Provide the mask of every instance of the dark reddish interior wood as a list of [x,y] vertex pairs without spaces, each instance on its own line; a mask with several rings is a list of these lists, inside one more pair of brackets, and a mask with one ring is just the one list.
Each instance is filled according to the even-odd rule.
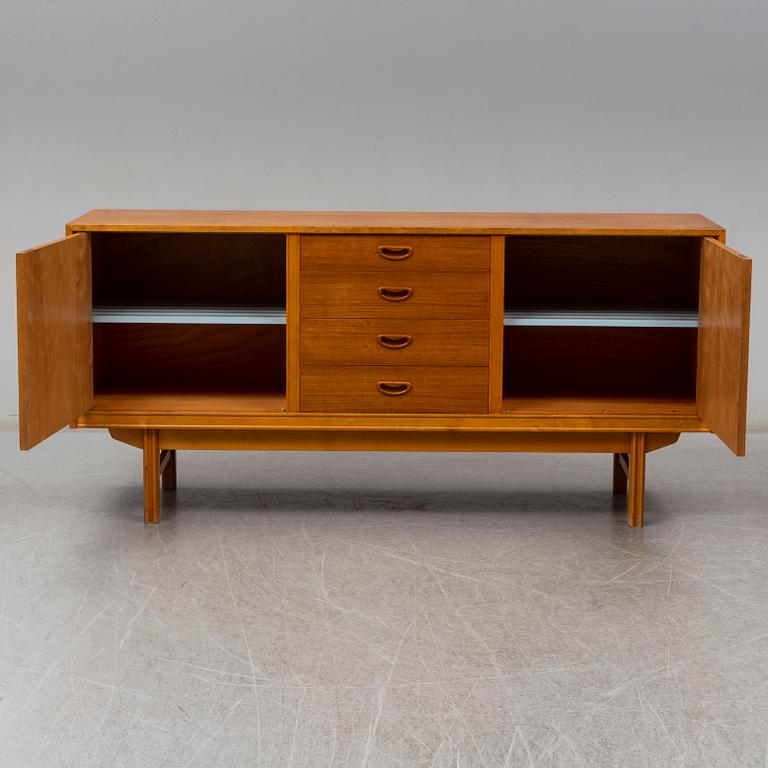
[[281,235],[261,234],[178,233],[93,233],[92,238],[94,302],[99,303],[143,303],[204,302],[245,303],[254,302],[281,303],[285,301],[286,270],[285,237]]
[[531,306],[581,308],[694,308],[698,307],[700,238],[681,237],[547,236],[511,236],[506,239],[505,290],[505,304],[507,308]]
[[688,398],[695,397],[697,328],[523,327],[505,327],[503,393],[508,397],[547,396],[558,397],[587,396]]
[[94,324],[94,381],[96,394],[114,392],[285,393],[286,357],[284,326],[272,325],[125,324]]

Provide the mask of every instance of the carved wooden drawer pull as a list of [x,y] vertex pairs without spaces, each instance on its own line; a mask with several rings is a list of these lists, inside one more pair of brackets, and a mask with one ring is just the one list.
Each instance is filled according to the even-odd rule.
[[405,287],[403,288],[397,287],[378,287],[378,293],[381,298],[385,300],[395,302],[407,300],[413,295],[413,289]]
[[378,336],[378,343],[383,347],[389,349],[402,349],[410,345],[414,339],[409,335],[404,335],[398,336],[382,334]]
[[413,248],[408,246],[393,246],[383,245],[378,247],[378,253],[383,258],[392,261],[400,261],[410,257],[413,253]]
[[394,396],[405,395],[411,390],[412,386],[410,382],[389,382],[381,381],[376,384],[378,389],[383,395]]

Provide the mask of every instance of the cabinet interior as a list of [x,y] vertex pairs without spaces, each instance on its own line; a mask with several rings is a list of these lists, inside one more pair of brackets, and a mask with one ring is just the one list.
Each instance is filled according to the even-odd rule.
[[[502,411],[515,413],[536,412],[695,413],[700,237],[514,235],[505,239],[503,380]],[[96,232],[92,236],[94,324],[94,388],[97,404],[128,410],[271,412],[285,410],[286,372],[285,300],[286,294],[285,235],[264,234]]]
[[142,410],[277,411],[285,409],[285,284],[285,236],[268,234],[170,233],[94,233],[92,240],[94,324],[94,388],[97,404]]
[[640,236],[636,237],[586,236],[511,236],[506,239],[505,256],[503,410],[511,412],[539,411],[560,412],[694,412],[701,238]]

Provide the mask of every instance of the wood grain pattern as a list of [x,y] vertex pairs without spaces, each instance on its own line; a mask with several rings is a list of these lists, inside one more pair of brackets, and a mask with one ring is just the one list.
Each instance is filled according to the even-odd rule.
[[534,394],[529,396],[510,396],[503,399],[504,413],[520,415],[552,415],[569,413],[596,416],[609,415],[688,416],[695,417],[697,413],[695,398],[668,398],[656,396],[646,397],[626,397],[606,395],[602,396],[554,396],[548,397]]
[[107,418],[120,418],[119,414],[148,414],[161,419],[168,417],[172,423],[182,425],[187,418],[203,415],[215,422],[216,418],[233,417],[259,418],[259,414],[286,413],[286,400],[281,391],[197,391],[186,389],[152,389],[151,381],[142,392],[135,388],[125,391],[98,392],[95,396],[93,408],[77,424],[85,426],[83,419],[98,419],[101,413]]
[[644,523],[645,469],[646,471],[646,437],[644,433],[633,433],[630,440],[627,507],[627,524],[631,527],[642,527]]
[[[630,434],[617,432],[565,433],[546,433],[536,432],[520,433],[480,432],[475,433],[395,431],[384,434],[375,431],[315,430],[279,431],[275,430],[177,429],[159,429],[161,449],[166,450],[335,450],[392,451],[471,451],[596,452],[629,451]],[[114,439],[139,448],[143,448],[144,430],[127,428],[110,428],[109,432]],[[679,433],[648,435],[646,446],[647,453],[669,445],[679,440]]]
[[91,319],[91,281],[90,236],[79,234],[17,254],[17,298],[19,353],[19,411],[20,447],[26,451],[61,428],[74,421],[91,407],[93,396]]
[[143,450],[144,504],[144,524],[156,524],[160,522],[160,456],[159,433],[154,429],[148,429],[144,431]]
[[[533,413],[507,414],[352,414],[345,412],[330,414],[286,414],[260,413],[241,400],[243,408],[237,412],[231,407],[232,395],[208,395],[199,410],[161,409],[154,408],[159,396],[154,394],[134,394],[96,395],[93,409],[77,419],[77,427],[213,429],[324,430],[330,429],[387,431],[398,430],[445,431],[466,433],[475,431],[526,432],[587,432],[591,431],[614,432],[642,431],[648,433],[709,432],[698,415],[668,414],[599,413],[591,414],[569,412],[538,414]],[[168,392],[165,403],[170,403],[174,396]],[[190,395],[193,407],[196,400]]]
[[[302,365],[390,365],[489,366],[488,322],[483,320],[369,319],[339,319],[329,320],[303,319],[300,344]],[[410,342],[404,348],[387,348],[378,341],[380,335],[391,341],[410,337]]]
[[403,212],[213,211],[122,209],[95,209],[67,224],[69,231],[269,232],[280,233],[334,233],[515,234],[617,234],[718,236],[724,229],[700,214],[464,212]]
[[701,418],[736,455],[744,455],[746,436],[747,380],[751,273],[751,260],[721,243],[709,238],[703,241],[701,255],[701,285],[699,305],[700,321],[698,351],[697,402]]
[[[490,245],[489,238],[477,236],[417,236],[404,234],[382,236],[350,235],[306,235],[302,238],[301,255],[301,270],[321,270],[388,271],[394,274],[416,271],[489,271]],[[388,260],[379,253],[379,248],[407,248],[411,254],[400,260]]]
[[491,264],[490,287],[489,324],[489,413],[502,411],[504,355],[504,315],[505,293],[505,238],[501,236],[493,236],[491,240]]
[[[416,273],[394,276],[385,272],[305,272],[301,272],[301,318],[366,318],[397,319],[413,318],[436,319],[483,319],[489,316],[489,277],[487,273]],[[411,289],[411,297],[403,301],[385,301],[377,292],[382,286],[391,289]]]
[[[302,366],[300,378],[302,408],[304,412],[403,413],[448,413],[461,411],[465,413],[487,413],[488,368],[472,367],[381,366]],[[381,382],[406,382],[412,386],[406,395],[395,396],[384,395],[377,386]]]
[[161,445],[196,450],[302,450],[375,451],[407,451],[550,452],[571,452],[590,453],[628,450],[628,435],[621,433],[523,433],[519,434],[475,433],[460,436],[452,433],[427,433],[396,431],[384,435],[373,432],[321,432],[303,431],[294,433],[213,431],[209,432],[196,432],[192,430],[165,430],[161,433]]
[[300,286],[300,235],[287,235],[286,240],[286,267],[287,281],[286,304],[286,407],[289,412],[298,412],[300,408],[300,400],[299,377],[301,350]]

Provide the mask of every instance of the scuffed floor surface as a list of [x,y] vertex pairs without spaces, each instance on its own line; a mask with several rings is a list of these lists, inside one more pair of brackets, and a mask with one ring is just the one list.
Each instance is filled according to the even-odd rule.
[[768,435],[752,436],[747,459],[735,459],[712,436],[692,436],[649,457],[647,528],[630,530],[610,493],[611,464],[608,456],[180,453],[178,493],[164,498],[164,523],[143,527],[140,453],[97,432],[64,432],[28,454],[17,453],[14,432],[0,432],[0,765],[15,768],[77,767],[154,768],[476,766],[765,767],[768,738]]

